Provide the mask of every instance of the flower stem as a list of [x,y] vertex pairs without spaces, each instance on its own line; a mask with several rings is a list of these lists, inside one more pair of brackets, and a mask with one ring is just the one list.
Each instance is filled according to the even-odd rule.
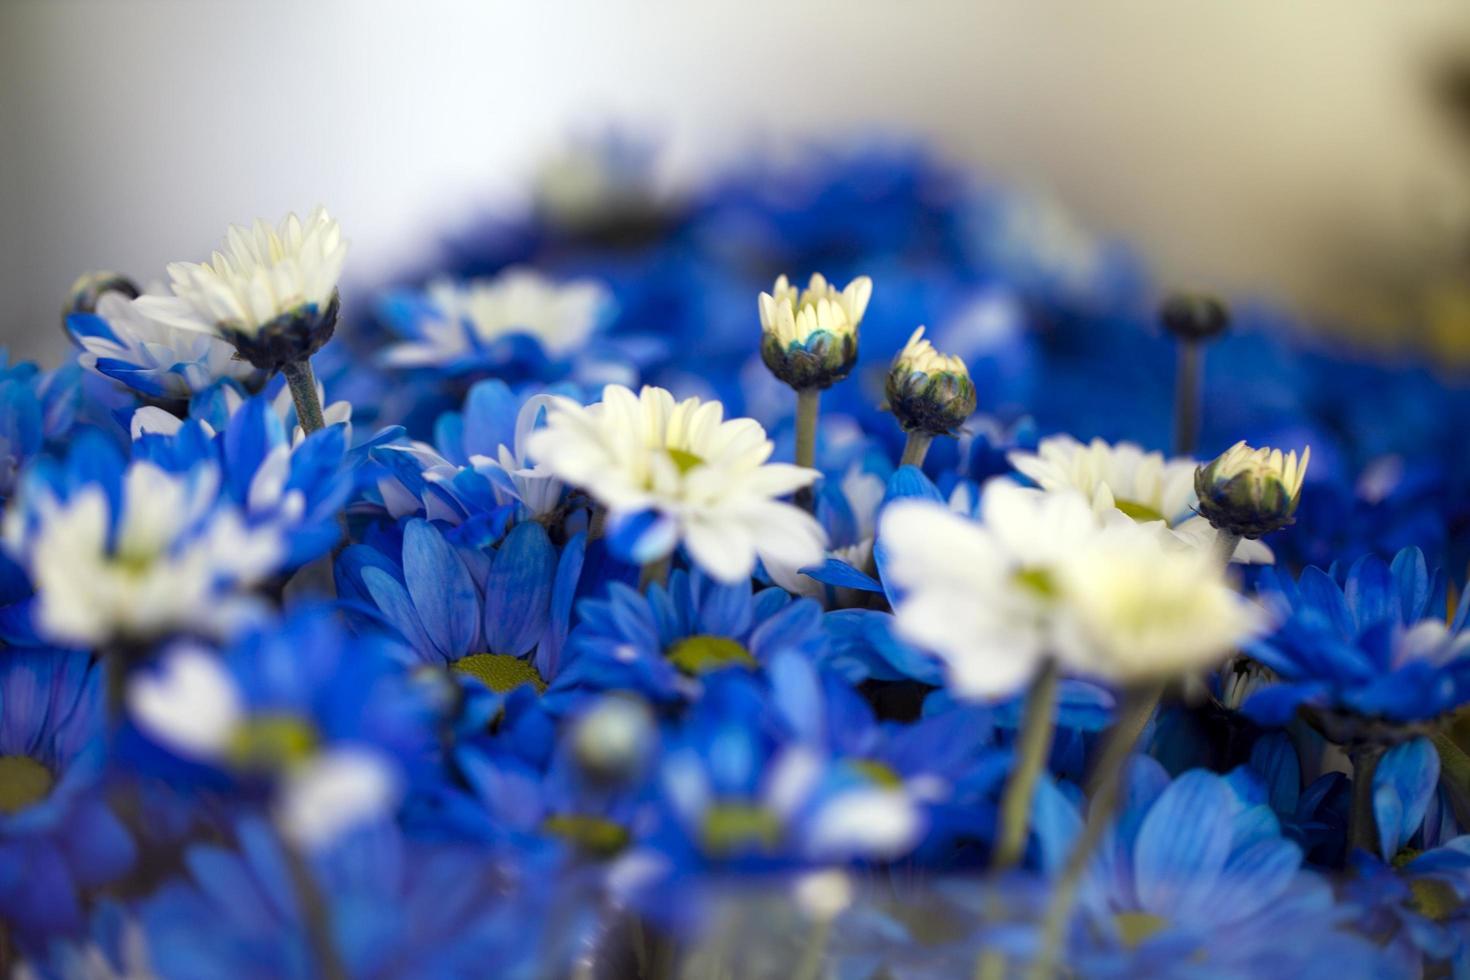
[[1029,821],[1035,789],[1048,757],[1055,729],[1056,697],[1058,670],[1056,662],[1048,657],[1033,680],[1025,700],[1023,719],[1015,747],[1015,760],[1001,800],[999,835],[992,858],[992,870],[999,872],[1013,870],[1024,858],[1029,832]]
[[298,421],[304,432],[308,435],[323,428],[325,423],[321,403],[317,393],[314,375],[308,357],[286,363],[283,369],[296,409]]
[[1073,846],[1062,874],[1055,887],[1044,920],[1041,949],[1030,973],[1033,980],[1049,980],[1054,974],[1054,966],[1060,959],[1067,926],[1071,918],[1083,875],[1098,844],[1114,816],[1121,795],[1125,766],[1162,695],[1162,684],[1150,683],[1124,691],[1116,720],[1105,736],[1098,761],[1091,779],[1090,803],[1083,831]]
[[672,552],[666,555],[643,564],[640,570],[639,592],[646,591],[652,584],[667,585],[669,575],[672,563]]
[[1213,544],[1215,557],[1221,566],[1228,569],[1241,540],[1241,536],[1225,530],[1217,529],[1217,535]]
[[316,975],[327,980],[346,980],[348,975],[333,938],[329,909],[304,854],[290,841],[283,836],[280,840],[285,861],[317,970]]
[[[821,391],[817,388],[798,389],[797,398],[795,461],[796,465],[809,468],[815,468],[815,448]],[[806,510],[812,510],[814,498],[812,486],[808,486],[797,490],[795,496],[796,504]]]
[[599,503],[593,506],[589,520],[589,525],[587,539],[588,544],[604,536],[607,517],[607,508]]
[[1435,731],[1431,737],[1440,757],[1442,778],[1441,783],[1445,788],[1456,817],[1462,826],[1470,825],[1470,756],[1444,731]]
[[1374,799],[1373,781],[1379,761],[1385,751],[1383,747],[1371,744],[1351,748],[1348,753],[1352,766],[1352,794],[1348,828],[1348,845],[1350,849],[1360,849],[1376,854],[1379,844],[1373,803]]
[[919,430],[915,430],[908,433],[904,449],[900,461],[899,466],[911,465],[917,467],[922,467],[924,461],[933,438],[930,434]]
[[813,924],[808,938],[803,948],[799,962],[791,975],[794,980],[818,980],[822,975],[822,966],[825,956],[832,925],[830,918],[822,917]]
[[1174,454],[1181,456],[1189,456],[1195,452],[1199,420],[1200,379],[1202,360],[1202,345],[1197,341],[1181,339],[1178,343],[1178,356],[1176,372],[1174,419]]

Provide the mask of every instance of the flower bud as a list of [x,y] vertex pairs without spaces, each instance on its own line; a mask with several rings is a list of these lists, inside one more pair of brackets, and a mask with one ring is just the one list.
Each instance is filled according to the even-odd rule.
[[1218,530],[1254,539],[1293,523],[1303,481],[1310,457],[1310,448],[1305,449],[1299,461],[1295,452],[1284,453],[1275,449],[1253,449],[1241,441],[1209,463],[1196,469],[1195,486],[1199,501],[1198,511]]
[[976,405],[976,392],[965,363],[957,356],[940,354],[923,335],[925,327],[920,326],[911,336],[890,367],[885,386],[887,408],[895,415],[905,432],[920,431],[933,435],[950,434],[974,412]]
[[129,299],[138,298],[140,291],[134,282],[119,273],[103,271],[82,274],[72,284],[68,292],[67,302],[63,312],[63,322],[68,315],[79,313],[88,314],[96,313],[98,304],[102,296],[108,293],[119,292]]
[[612,694],[603,697],[576,720],[572,736],[573,757],[588,775],[605,782],[621,782],[633,777],[643,767],[652,749],[657,730],[650,708],[640,699],[624,695]]
[[1229,325],[1229,313],[1224,304],[1217,299],[1209,296],[1193,294],[1174,294],[1166,299],[1160,309],[1159,316],[1164,328],[1180,340],[1195,342],[1213,339],[1223,333]]
[[872,293],[872,281],[866,276],[857,277],[840,292],[819,274],[813,274],[807,288],[799,294],[784,275],[777,279],[772,293],[761,293],[758,304],[762,328],[761,352],[763,361],[776,377],[797,390],[828,388],[848,375],[856,361],[858,348],[858,329]]

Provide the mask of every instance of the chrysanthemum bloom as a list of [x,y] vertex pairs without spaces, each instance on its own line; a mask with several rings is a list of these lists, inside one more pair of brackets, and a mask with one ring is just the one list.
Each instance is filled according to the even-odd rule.
[[1154,526],[1124,522],[1103,527],[1084,499],[1076,493],[1038,494],[1001,479],[986,485],[979,525],[932,502],[903,502],[889,506],[882,519],[880,538],[885,554],[883,573],[901,592],[895,611],[900,632],[944,658],[956,691],[975,698],[1010,695],[1028,681],[1046,656],[1056,657],[1066,671],[1122,683],[1172,676],[1219,661],[1255,630],[1259,613],[1232,589],[1208,552],[1188,548]]
[[291,213],[275,229],[259,219],[251,228],[231,226],[224,252],[215,251],[209,263],[175,262],[168,266],[173,296],[144,296],[137,302],[140,312],[181,329],[217,334],[234,344],[241,357],[262,370],[274,371],[309,357],[328,341],[335,328],[339,307],[337,287],[348,247],[335,220],[319,206],[303,222]]
[[925,327],[919,326],[895,358],[888,372],[885,388],[887,405],[905,432],[921,432],[931,436],[951,434],[976,410],[976,392],[965,362],[957,356],[940,354],[924,336]]
[[144,460],[126,465],[100,439],[79,442],[67,467],[33,468],[5,520],[5,546],[29,572],[36,589],[36,626],[55,643],[95,646],[117,641],[147,641],[177,629],[215,630],[228,624],[241,613],[242,591],[274,574],[287,560],[289,547],[279,526],[249,526],[240,510],[221,500],[220,472],[213,463],[203,463],[177,475]]
[[452,371],[484,370],[532,357],[561,362],[580,352],[606,319],[612,303],[610,293],[599,283],[585,279],[559,283],[527,268],[509,269],[494,277],[458,282],[448,279],[434,280],[423,294],[393,294],[384,308],[389,320],[407,339],[385,351],[384,362],[397,367],[432,367]]
[[1295,452],[1282,453],[1279,449],[1253,449],[1242,440],[1208,464],[1195,470],[1194,485],[1199,499],[1198,512],[1218,530],[1250,539],[1256,539],[1293,523],[1310,457],[1310,448],[1305,449],[1299,461]]
[[567,483],[581,487],[609,512],[612,547],[642,564],[663,559],[681,542],[698,565],[720,581],[734,582],[751,575],[758,556],[798,567],[821,561],[826,535],[814,518],[779,498],[813,482],[818,472],[789,464],[767,462],[774,447],[759,424],[751,419],[724,419],[722,404],[690,398],[678,403],[665,388],[644,387],[638,395],[623,386],[608,385],[600,403],[585,407],[562,397],[550,406],[546,427],[530,435],[529,450],[540,463]]
[[[1007,457],[1013,467],[1048,493],[1068,488],[1082,492],[1102,514],[1118,511],[1137,522],[1163,522],[1181,539],[1207,551],[1218,535],[1208,521],[1194,513],[1198,502],[1193,488],[1197,461],[1185,458],[1166,459],[1161,452],[1146,452],[1136,444],[1125,442],[1110,444],[1098,438],[1085,445],[1070,436],[1060,435],[1043,439],[1035,452],[1013,452]],[[1233,560],[1248,563],[1270,563],[1274,557],[1267,546],[1248,539],[1238,545]]]
[[762,293],[758,301],[762,330],[761,352],[763,361],[775,376],[796,390],[825,389],[846,377],[856,361],[858,348],[858,329],[872,294],[872,281],[864,275],[854,279],[840,292],[819,274],[813,274],[806,289],[799,292],[784,275],[778,278],[771,293]]

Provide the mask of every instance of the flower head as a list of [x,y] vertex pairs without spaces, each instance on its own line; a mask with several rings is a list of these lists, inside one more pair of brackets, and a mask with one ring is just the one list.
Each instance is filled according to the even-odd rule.
[[1175,294],[1166,299],[1160,308],[1159,316],[1164,328],[1180,340],[1197,341],[1213,339],[1223,333],[1229,326],[1229,313],[1223,303],[1209,295]]
[[338,313],[337,285],[348,248],[337,223],[319,206],[303,222],[292,213],[275,228],[258,219],[251,228],[230,226],[225,251],[216,251],[208,263],[176,262],[168,266],[173,297],[143,297],[139,308],[148,315],[177,327],[220,335],[235,345],[242,357],[265,371],[310,356],[332,336]]
[[1299,461],[1294,451],[1284,454],[1278,449],[1253,449],[1242,440],[1208,464],[1196,470],[1194,484],[1199,500],[1199,512],[1217,529],[1253,539],[1292,524],[1310,457],[1310,448],[1305,449]]
[[453,371],[483,370],[529,359],[564,361],[580,353],[608,317],[612,305],[611,296],[600,283],[585,279],[559,283],[530,268],[510,268],[491,278],[481,278],[460,282],[445,278],[433,280],[422,294],[390,294],[384,308],[388,320],[406,339],[385,351],[384,362],[397,367],[430,367]]
[[885,390],[888,406],[906,432],[918,430],[933,435],[950,434],[975,411],[976,393],[967,368],[961,357],[939,353],[923,335],[925,327],[917,328],[894,360],[887,376]]
[[732,583],[750,575],[759,556],[799,566],[820,561],[826,537],[813,517],[779,498],[814,481],[818,472],[789,464],[768,462],[773,446],[760,425],[752,419],[724,419],[722,403],[691,398],[678,403],[665,388],[644,387],[638,395],[623,386],[608,385],[599,403],[586,407],[560,397],[549,407],[546,427],[531,434],[527,447],[537,462],[566,482],[580,487],[609,510],[612,546],[638,563],[660,559],[682,542],[695,562],[716,579]]
[[858,329],[871,296],[872,282],[866,275],[856,278],[840,292],[819,274],[813,274],[806,289],[799,292],[784,275],[778,278],[771,293],[760,293],[758,304],[763,334],[761,350],[763,360],[773,374],[795,389],[826,388],[846,377],[856,361]]

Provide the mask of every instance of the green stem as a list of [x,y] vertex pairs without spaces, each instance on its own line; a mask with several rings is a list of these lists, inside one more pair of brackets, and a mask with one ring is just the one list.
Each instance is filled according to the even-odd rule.
[[1015,760],[1001,800],[999,833],[992,859],[992,870],[1000,873],[1018,867],[1024,857],[1029,834],[1029,820],[1036,786],[1045,767],[1054,735],[1058,670],[1056,662],[1048,657],[1032,682],[1025,703],[1022,724],[1015,747]]
[[1189,456],[1195,452],[1199,420],[1200,378],[1202,359],[1202,348],[1200,342],[1182,339],[1178,343],[1178,355],[1176,373],[1174,419],[1174,455]]
[[921,468],[933,439],[931,434],[919,430],[909,431],[899,466],[910,465]]
[[[815,468],[815,450],[821,391],[815,387],[797,391],[797,401],[795,459],[796,465],[809,468]],[[811,485],[797,490],[795,497],[796,504],[806,510],[813,509],[814,495]]]
[[300,908],[302,920],[317,968],[316,976],[329,980],[346,980],[348,973],[337,949],[332,932],[330,912],[306,858],[298,848],[282,836],[281,845],[293,889]]
[[672,552],[660,558],[643,564],[640,570],[639,592],[646,591],[652,584],[667,585],[669,575],[672,563]]
[[1213,546],[1216,559],[1223,567],[1228,569],[1241,540],[1241,536],[1225,530],[1218,530]]
[[1349,813],[1348,840],[1349,848],[1365,850],[1371,854],[1377,854],[1379,844],[1373,802],[1374,793],[1373,786],[1374,775],[1384,751],[1382,747],[1375,745],[1366,745],[1349,750],[1349,757],[1353,767],[1351,808]]
[[587,544],[604,536],[607,517],[607,510],[605,506],[596,503],[592,509],[589,524]]
[[1451,805],[1461,826],[1470,825],[1470,757],[1448,734],[1437,730],[1431,737],[1440,757],[1441,771],[1441,782],[1446,788]]
[[285,364],[283,369],[297,412],[298,422],[307,435],[322,429],[325,423],[321,403],[317,393],[314,375],[308,357]]
[[791,975],[794,980],[819,980],[822,974],[822,967],[831,930],[831,919],[824,917],[814,923],[796,968]]
[[1124,692],[1116,720],[1105,736],[1098,762],[1091,779],[1090,802],[1083,831],[1073,846],[1062,874],[1055,887],[1044,919],[1041,949],[1030,973],[1033,980],[1050,980],[1054,974],[1054,967],[1060,960],[1067,926],[1077,899],[1082,877],[1101,838],[1114,817],[1121,794],[1126,764],[1160,699],[1162,684],[1150,683]]

